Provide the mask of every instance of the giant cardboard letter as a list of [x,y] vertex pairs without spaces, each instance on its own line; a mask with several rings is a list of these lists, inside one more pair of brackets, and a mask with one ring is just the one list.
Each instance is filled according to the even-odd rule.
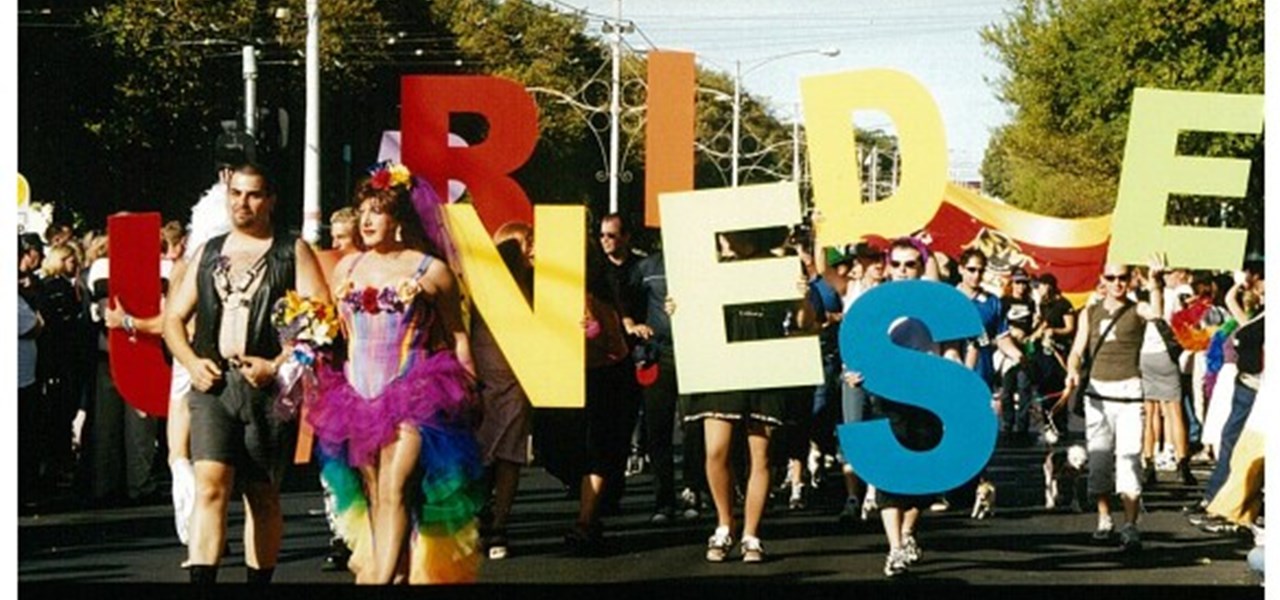
[[1222,229],[1165,225],[1169,193],[1243,197],[1247,190],[1250,162],[1244,159],[1176,156],[1178,134],[1183,131],[1209,131],[1259,134],[1263,128],[1264,96],[1172,91],[1138,88],[1134,92],[1123,166],[1112,224],[1112,236],[1107,260],[1112,263],[1143,264],[1153,251],[1167,252],[1169,264],[1183,267],[1213,269],[1239,269],[1243,259],[1247,235],[1244,230]]
[[578,206],[536,206],[537,259],[534,271],[534,296],[532,309],[527,303],[498,253],[475,208],[468,204],[453,204],[445,207],[446,218],[458,249],[467,286],[507,360],[534,406],[570,408],[585,406],[585,336],[582,324],[585,308],[585,208]]
[[[492,233],[504,223],[514,220],[528,222],[532,221],[532,206],[520,185],[509,176],[532,156],[538,136],[536,103],[520,84],[506,79],[482,76],[407,76],[402,78],[402,162],[430,182],[439,197],[447,198],[447,184],[450,179],[460,180],[470,192],[475,208],[488,231]],[[449,126],[450,114],[477,113],[488,121],[487,137],[481,142],[467,147],[449,147]]]
[[[118,299],[129,315],[158,315],[161,311],[161,298],[160,213],[140,213],[110,216],[108,222],[110,268],[108,287],[110,297]],[[171,370],[165,359],[161,337],[141,334],[132,339],[121,329],[111,329],[108,334],[111,377],[120,395],[132,406],[154,416],[167,416]]]
[[[943,123],[937,106],[927,89],[914,78],[902,72],[883,69],[871,69],[802,78],[801,87],[806,122],[815,204],[823,218],[817,225],[818,246],[837,246],[857,240],[868,233],[888,237],[908,234],[925,226],[935,215],[942,202],[947,174],[947,151]],[[875,203],[863,204],[861,200],[861,169],[853,132],[852,117],[856,110],[879,110],[891,117],[897,129],[903,170],[900,185],[894,195]]]
[[[904,448],[894,435],[887,419],[840,425],[837,429],[842,449],[851,466],[864,480],[880,489],[901,494],[929,494],[945,491],[965,483],[982,469],[994,450],[998,425],[989,405],[991,395],[978,375],[958,363],[892,342],[890,326],[904,316],[924,324],[933,342],[971,337],[982,333],[981,321],[973,304],[952,287],[937,282],[909,281],[880,285],[860,297],[847,313],[840,327],[840,355],[850,370],[864,375],[864,387],[871,393],[899,403],[927,409],[942,421],[942,440],[931,450],[919,451]],[[897,325],[893,337],[917,338],[922,335],[904,335],[910,326]]]
[[695,73],[694,54],[682,52],[656,51],[648,54],[648,89],[646,103],[647,114],[645,144],[645,224],[650,227],[660,228],[659,193],[686,191],[694,189]]
[[718,263],[716,233],[797,224],[800,220],[798,189],[793,182],[691,192],[663,194],[660,198],[663,227],[662,236],[669,294],[678,307],[671,318],[680,393],[693,393],[819,384],[823,379],[818,341],[814,336],[728,343],[723,312],[724,305],[796,299],[800,295],[795,286],[801,271],[795,257]]

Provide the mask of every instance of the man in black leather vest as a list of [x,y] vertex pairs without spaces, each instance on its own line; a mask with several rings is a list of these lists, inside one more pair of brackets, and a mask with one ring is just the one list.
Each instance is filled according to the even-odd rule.
[[[227,204],[232,232],[212,239],[196,252],[198,268],[188,269],[165,310],[165,340],[175,360],[181,362],[191,374],[193,389],[190,396],[191,450],[196,482],[196,503],[190,531],[188,566],[192,582],[213,583],[225,541],[227,510],[234,484],[239,483],[246,502],[245,555],[249,583],[269,583],[281,545],[283,521],[279,503],[279,484],[292,439],[290,424],[278,421],[272,413],[277,369],[287,356],[270,321],[273,304],[291,288],[302,295],[329,298],[315,255],[302,240],[289,239],[273,230],[272,215],[276,202],[275,189],[261,168],[248,163],[235,169],[228,183]],[[194,312],[196,321],[194,338],[189,344],[184,325]]]

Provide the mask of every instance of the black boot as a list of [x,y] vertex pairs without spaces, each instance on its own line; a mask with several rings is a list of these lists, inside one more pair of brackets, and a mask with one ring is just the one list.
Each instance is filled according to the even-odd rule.
[[1143,487],[1153,487],[1158,483],[1158,478],[1153,459],[1144,459],[1145,466],[1144,467],[1144,480]]
[[216,583],[218,571],[217,565],[194,565],[188,567],[190,582],[199,585],[210,585]]
[[265,585],[270,583],[274,573],[274,568],[258,569],[246,566],[246,583],[249,585]]
[[1178,460],[1178,470],[1181,481],[1182,484],[1188,486],[1198,486],[1198,481],[1192,473],[1189,464],[1189,460],[1187,457],[1183,457]]
[[349,559],[352,553],[342,538],[336,536],[331,539],[329,552],[325,559],[323,570],[328,571],[341,571],[347,569]]

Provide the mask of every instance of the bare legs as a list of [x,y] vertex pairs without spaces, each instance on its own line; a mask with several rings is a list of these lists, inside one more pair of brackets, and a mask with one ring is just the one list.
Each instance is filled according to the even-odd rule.
[[[235,478],[235,468],[223,463],[202,460],[195,463],[196,493],[187,564],[191,566],[216,566],[220,561],[227,534],[227,511]],[[260,570],[273,569],[277,562],[282,538],[283,522],[277,484],[264,481],[244,483],[244,500],[246,513],[245,530],[245,560],[248,567]]]
[[1149,464],[1154,461],[1156,445],[1161,440],[1162,419],[1160,401],[1148,398],[1145,402],[1145,410],[1146,416],[1143,431],[1142,456],[1144,463]]
[[278,488],[277,484],[263,481],[246,483],[244,499],[246,513],[245,536],[245,562],[250,568],[261,570],[272,569],[276,566],[282,540],[283,526],[283,516],[280,507]]
[[417,463],[421,447],[420,433],[412,425],[405,423],[400,426],[395,440],[381,449],[378,466],[362,469],[370,505],[374,563],[357,573],[357,583],[383,584],[392,582],[399,571],[403,576],[404,566],[402,560],[407,539],[408,515],[405,503],[405,486]]
[[582,477],[580,489],[580,510],[576,522],[578,527],[585,531],[595,522],[600,497],[603,492],[605,484],[605,478],[600,474],[589,473]]
[[762,423],[752,421],[747,428],[750,457],[750,472],[747,489],[745,508],[743,537],[758,537],[758,527],[768,499],[770,476],[768,460],[768,452],[770,429]]
[[220,559],[220,554],[226,540],[227,509],[235,472],[234,468],[226,464],[212,461],[199,460],[194,465],[196,485],[195,507],[191,525],[188,563],[193,566],[216,566]]
[[[1140,508],[1140,500],[1138,496],[1133,496],[1129,494],[1119,494],[1122,501],[1126,523],[1136,524],[1138,519]],[[1097,497],[1097,506],[1100,517],[1110,517],[1112,512],[1109,495],[1102,495]]]
[[[729,463],[729,452],[734,424],[729,421],[709,418],[704,420],[707,459],[706,468],[708,483],[716,508],[718,526],[732,528],[733,486],[731,469]],[[768,451],[770,428],[762,423],[752,422],[747,428],[750,457],[750,473],[747,487],[743,537],[757,537],[760,520],[767,502],[769,483]]]
[[732,528],[733,489],[731,469],[729,463],[729,452],[733,426],[732,422],[707,417],[704,421],[704,430],[706,454],[706,472],[708,484],[717,513],[717,523],[719,527]]
[[492,528],[500,531],[506,528],[507,519],[511,511],[518,486],[520,473],[522,465],[497,458],[494,462],[494,495],[495,499],[493,513]]
[[917,508],[904,509],[897,507],[881,507],[880,511],[882,523],[891,550],[898,550],[902,548],[906,539],[914,534],[914,530],[921,511]]

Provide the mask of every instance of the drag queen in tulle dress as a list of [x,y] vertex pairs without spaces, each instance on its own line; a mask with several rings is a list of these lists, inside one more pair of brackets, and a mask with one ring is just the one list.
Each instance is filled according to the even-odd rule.
[[333,270],[333,289],[346,340],[345,361],[340,357],[318,370],[321,393],[308,403],[307,420],[318,438],[324,479],[335,495],[338,530],[353,551],[349,565],[359,583],[453,583],[474,581],[479,561],[476,515],[481,499],[476,483],[483,469],[472,430],[474,368],[461,320],[457,284],[447,264],[430,254],[410,194],[412,180],[403,166],[383,164],[356,189],[361,252],[344,257]]

